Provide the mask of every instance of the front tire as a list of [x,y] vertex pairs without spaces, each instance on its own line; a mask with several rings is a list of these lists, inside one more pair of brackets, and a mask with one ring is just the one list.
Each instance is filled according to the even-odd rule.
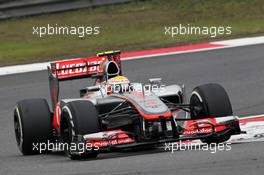
[[18,102],[15,108],[14,113],[14,123],[15,133],[17,144],[19,148],[23,155],[32,155],[41,153],[33,146],[42,143],[47,144],[47,142],[51,140],[53,135],[52,130],[51,114],[49,108],[48,104],[45,99],[29,99],[23,100]]
[[[74,101],[70,102],[62,108],[62,114],[61,123],[60,125],[62,141],[67,144],[70,145],[74,142],[73,138],[78,135],[82,135],[100,132],[101,131],[97,111],[94,105],[89,101],[84,100],[80,100],[78,101]],[[68,150],[64,150],[70,159],[75,160],[91,158],[96,158],[98,154],[98,152],[94,151],[87,152],[80,154],[73,154],[69,148]]]
[[[212,118],[223,117],[228,116],[232,116],[233,114],[232,108],[229,97],[228,96],[225,90],[221,85],[217,84],[207,84],[196,87],[193,91],[190,99],[191,111],[191,119]],[[208,144],[215,143],[219,143],[224,142],[230,139],[230,136],[231,135],[228,134],[217,137],[212,136],[204,139],[201,139],[201,141]]]
[[191,111],[191,118],[193,119],[208,118],[214,118],[228,116],[232,116],[233,114],[232,107],[228,96],[225,90],[221,85],[217,84],[207,84],[196,87],[193,91],[190,99]]

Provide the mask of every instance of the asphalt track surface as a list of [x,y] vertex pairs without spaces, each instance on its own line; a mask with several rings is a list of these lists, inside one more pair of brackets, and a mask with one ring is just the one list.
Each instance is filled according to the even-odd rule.
[[[263,174],[264,170],[264,142],[259,142],[236,144],[232,144],[232,150],[228,151],[217,151],[214,155],[209,151],[200,151],[190,150],[171,153],[162,149],[135,152],[115,153],[110,153],[102,154],[96,159],[85,161],[72,161],[60,153],[55,153],[48,155],[26,156],[21,155],[16,145],[13,127],[13,107],[17,101],[26,98],[44,97],[49,99],[49,95],[47,73],[44,71],[0,77],[0,174],[18,174],[22,175],[35,174],[115,174],[119,175],[138,174],[225,174]],[[123,72],[133,81],[140,81],[147,82],[148,78],[153,77],[162,77],[165,85],[174,83],[186,85],[188,94],[197,85],[212,82],[217,82],[223,85],[230,96],[233,107],[234,113],[240,116],[244,116],[264,113],[264,45],[251,46],[201,52],[159,57],[127,61],[123,62]],[[87,85],[87,81],[79,82],[74,82],[65,83],[62,94],[66,97],[78,97],[78,89]]]

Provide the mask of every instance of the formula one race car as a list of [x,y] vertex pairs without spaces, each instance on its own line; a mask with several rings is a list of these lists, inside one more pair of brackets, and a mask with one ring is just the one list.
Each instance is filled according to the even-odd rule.
[[[51,151],[47,148],[59,144],[66,153],[72,159],[79,159],[95,157],[101,152],[110,151],[114,151],[146,147],[151,146],[158,146],[165,143],[176,142],[182,140],[190,140],[199,139],[203,142],[208,143],[218,143],[227,141],[231,135],[240,134],[241,132],[238,118],[233,115],[232,109],[229,98],[223,87],[217,84],[207,84],[195,87],[192,93],[189,102],[187,103],[184,86],[174,85],[163,86],[160,78],[149,79],[149,84],[137,83],[131,83],[127,78],[123,76],[121,70],[120,51],[98,53],[96,57],[75,59],[71,60],[53,62],[48,68],[48,72],[52,105],[52,113],[46,99],[28,99],[17,102],[14,112],[14,121],[16,140],[20,150],[25,155],[39,154],[41,149],[45,148],[46,152]],[[80,90],[80,98],[68,99],[59,98],[59,82],[82,78],[92,78],[96,81],[93,86],[86,87]]]

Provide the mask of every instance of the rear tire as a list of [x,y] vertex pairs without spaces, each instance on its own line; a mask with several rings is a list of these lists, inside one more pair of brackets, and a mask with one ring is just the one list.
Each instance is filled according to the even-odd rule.
[[53,136],[52,129],[51,115],[47,101],[44,99],[29,99],[23,100],[18,102],[15,108],[14,113],[14,124],[16,140],[19,148],[23,155],[31,155],[40,153],[34,145],[42,143],[46,143],[51,140]]
[[[225,90],[221,85],[217,84],[207,84],[196,87],[193,91],[190,99],[191,111],[191,119],[212,118],[223,117],[228,116],[232,116],[233,114],[232,107],[228,96]],[[213,137],[213,136],[203,139],[201,139],[201,141],[208,144],[215,143],[219,143],[224,142],[230,139],[230,135],[222,135],[224,136],[217,137]]]
[[[83,100],[79,100],[81,101],[74,101],[70,102],[65,106],[63,107],[62,112],[62,117],[60,126],[61,132],[62,141],[65,143],[69,144],[69,145],[74,142],[73,140],[73,136],[82,135],[100,132],[101,131],[97,111],[94,105],[89,101]],[[69,150],[65,150],[65,151],[69,158],[73,160],[85,159],[90,158],[96,158],[98,154],[98,152],[94,151],[83,153],[78,155],[74,154],[71,153],[71,150],[67,149]]]

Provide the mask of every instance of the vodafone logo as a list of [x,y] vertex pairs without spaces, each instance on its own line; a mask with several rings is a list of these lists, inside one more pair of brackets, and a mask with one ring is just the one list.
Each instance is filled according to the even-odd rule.
[[[75,64],[75,63],[63,65],[59,64],[61,63],[56,63],[56,69],[58,70],[63,69],[57,73],[59,74],[57,75],[62,75],[75,74],[80,73],[87,72],[87,68],[86,65],[85,67],[86,63],[79,63]],[[90,68],[92,68],[91,66]]]
[[[84,60],[74,60],[70,62],[57,62],[56,65],[56,70],[60,70],[56,73],[58,73],[58,76],[63,76],[79,74],[87,73],[87,74],[91,73],[95,73],[99,71],[100,70],[100,66],[97,66],[103,64],[101,63],[105,60],[103,57],[101,60],[89,61],[85,62]],[[89,66],[91,65],[96,65],[94,66]]]

